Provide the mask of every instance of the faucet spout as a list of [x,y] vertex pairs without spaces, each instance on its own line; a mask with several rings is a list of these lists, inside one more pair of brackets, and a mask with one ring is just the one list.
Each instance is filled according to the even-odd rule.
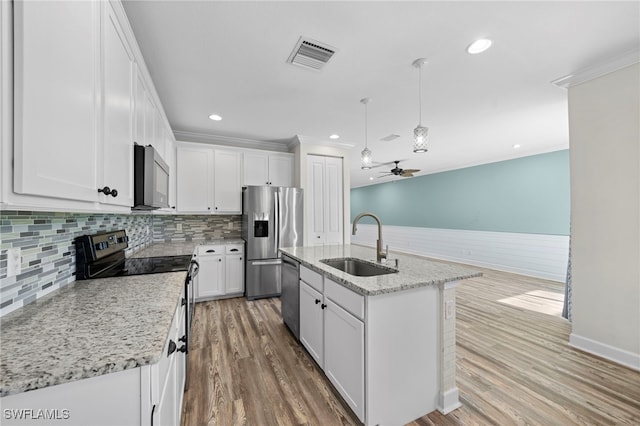
[[356,235],[358,221],[363,217],[368,216],[373,218],[377,222],[378,230],[378,237],[376,251],[376,258],[377,262],[381,262],[382,259],[386,259],[387,255],[382,249],[383,246],[382,241],[382,224],[379,218],[374,214],[370,212],[364,212],[357,215],[353,221],[352,230],[352,235]]

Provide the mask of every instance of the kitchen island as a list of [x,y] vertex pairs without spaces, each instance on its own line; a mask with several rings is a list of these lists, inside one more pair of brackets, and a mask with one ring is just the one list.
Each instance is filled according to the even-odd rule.
[[354,245],[335,245],[285,248],[281,252],[300,262],[300,341],[364,425],[389,424],[404,424],[435,410],[446,414],[460,406],[455,378],[455,286],[459,280],[479,276],[480,272],[464,267],[415,256],[394,253],[384,266],[394,269],[398,258],[398,270],[375,276],[354,276],[321,262],[332,259],[354,258],[369,261],[376,258],[375,249]]

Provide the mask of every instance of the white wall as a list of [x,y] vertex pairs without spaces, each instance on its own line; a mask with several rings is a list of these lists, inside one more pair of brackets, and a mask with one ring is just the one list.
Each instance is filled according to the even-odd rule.
[[640,370],[640,106],[640,65],[636,64],[569,88],[569,106],[572,218],[572,312],[573,328],[569,344]]
[[[344,214],[343,218],[344,222],[344,244],[350,244],[350,182],[349,157],[350,147],[346,146],[342,147],[337,145],[329,145],[307,142],[304,137],[298,136],[298,140],[294,150],[295,159],[294,182],[295,186],[305,189],[307,185],[307,155],[311,154],[316,155],[338,157],[343,158],[343,198]],[[307,218],[306,212],[310,209],[309,199],[305,195],[304,200],[305,215],[304,238],[305,245],[311,240],[311,238],[306,218]]]

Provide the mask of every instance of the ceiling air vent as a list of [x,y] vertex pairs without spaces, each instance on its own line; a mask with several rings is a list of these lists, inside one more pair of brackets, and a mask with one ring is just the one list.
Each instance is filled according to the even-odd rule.
[[287,62],[296,65],[317,70],[321,70],[337,50],[330,46],[308,38],[300,37],[288,59]]
[[391,133],[393,134],[391,134],[380,139],[382,141],[389,142],[394,140],[400,137],[400,135]]

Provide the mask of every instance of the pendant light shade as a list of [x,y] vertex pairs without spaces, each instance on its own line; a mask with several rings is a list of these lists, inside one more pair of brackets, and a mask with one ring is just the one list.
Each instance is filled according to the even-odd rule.
[[361,169],[366,170],[370,169],[372,166],[372,151],[368,149],[367,142],[367,104],[372,100],[369,98],[364,98],[359,101],[365,106],[365,148],[361,152]]
[[419,69],[419,122],[418,126],[414,130],[414,142],[413,153],[423,153],[428,151],[427,146],[427,140],[428,128],[421,125],[422,111],[422,95],[421,82],[422,66],[428,62],[425,58],[420,58],[415,60],[412,64],[415,67]]

